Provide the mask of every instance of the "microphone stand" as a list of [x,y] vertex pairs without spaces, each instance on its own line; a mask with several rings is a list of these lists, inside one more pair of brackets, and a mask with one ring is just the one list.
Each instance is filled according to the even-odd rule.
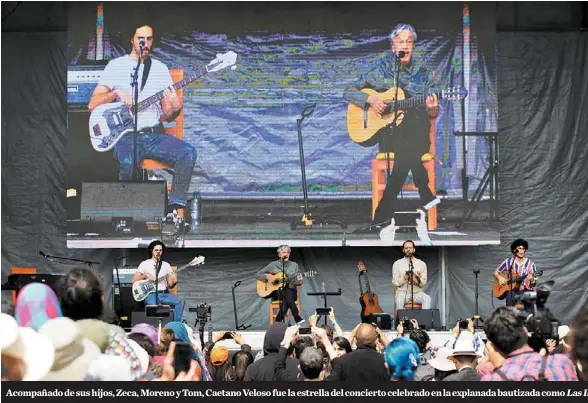
[[[119,311],[122,311],[123,307],[123,303],[121,287],[120,283],[119,270],[118,263],[125,257],[124,255],[115,259],[113,265],[116,275],[116,286],[118,290],[119,307]],[[116,302],[115,304],[116,292],[113,299],[113,310],[116,314],[120,321],[121,314],[116,310]]]
[[285,312],[284,305],[285,297],[286,281],[285,266],[285,262],[283,258],[281,258],[282,266],[282,275],[283,281],[281,289],[280,298],[280,311],[281,315],[282,323],[285,323]]
[[410,255],[409,258],[409,269],[410,277],[409,275],[410,280],[411,290],[411,305],[410,310],[414,309],[414,268],[412,259],[412,255]]
[[484,327],[477,322],[485,323],[479,314],[478,309],[479,309],[478,302],[479,295],[478,288],[478,276],[480,272],[480,269],[474,269],[473,272],[475,275],[475,312],[473,316],[473,319],[474,329],[479,328]]
[[308,199],[308,190],[305,169],[304,151],[302,133],[302,123],[304,119],[312,114],[316,105],[312,105],[308,106],[302,111],[301,116],[297,121],[298,140],[300,160],[304,205],[303,215],[300,219],[296,219],[290,223],[291,230],[295,230],[299,226],[306,228],[317,228],[330,225],[331,224],[340,226],[343,230],[347,228],[347,224],[341,221],[330,219],[328,220],[320,214],[320,219],[313,218],[310,209]]
[[158,291],[159,293],[158,287],[159,281],[158,276],[161,269],[162,261],[160,257],[156,263],[155,269],[156,267],[155,286],[156,306],[160,307],[159,306],[159,298]]
[[232,288],[232,294],[233,304],[235,323],[235,329],[238,330],[245,330],[252,326],[251,325],[247,325],[247,326],[243,325],[239,325],[237,310],[236,298],[235,294],[235,290],[240,284],[241,286],[241,281],[236,281]]
[[54,259],[59,260],[64,262],[81,263],[87,264],[90,267],[95,264],[96,265],[100,265],[100,262],[85,260],[70,258],[59,256],[48,255],[43,252],[44,251],[39,251],[39,254],[44,258],[51,261]]
[[143,52],[143,47],[141,43],[139,43],[139,52],[137,64],[135,69],[133,73],[131,73],[131,87],[133,88],[134,92],[133,96],[134,100],[133,111],[134,115],[134,119],[133,124],[134,124],[133,143],[133,180],[139,180],[137,165],[138,156],[137,153],[138,117],[138,101],[139,95],[138,74],[141,63]]

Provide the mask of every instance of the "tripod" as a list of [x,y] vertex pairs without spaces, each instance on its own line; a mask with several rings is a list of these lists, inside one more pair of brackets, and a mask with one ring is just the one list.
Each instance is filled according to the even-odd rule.
[[321,214],[318,219],[314,218],[309,206],[308,197],[308,190],[305,169],[305,164],[302,131],[302,123],[305,118],[310,116],[314,112],[315,104],[308,106],[301,112],[301,118],[297,120],[298,141],[300,158],[304,204],[304,208],[302,217],[291,222],[290,226],[292,230],[296,230],[300,226],[304,228],[319,228],[326,227],[331,224],[339,226],[343,229],[347,229],[347,224],[341,221],[332,219],[328,219]]
[[479,296],[478,285],[478,276],[480,272],[480,269],[474,269],[473,272],[475,275],[475,312],[472,318],[474,329],[483,328],[483,324],[484,322],[479,313],[478,308],[479,310],[478,301]]
[[[492,223],[498,221],[499,217],[498,204],[498,149],[498,132],[455,132],[454,136],[462,136],[464,139],[462,148],[462,152],[464,164],[464,172],[462,176],[466,178],[465,170],[467,154],[465,143],[465,137],[487,137],[489,144],[489,165],[472,198],[471,205],[467,211],[465,211],[461,218],[456,224],[457,229],[461,228],[463,224],[471,218],[483,196],[487,188],[489,188],[490,208],[490,212],[489,221]],[[464,189],[466,188],[467,182],[464,178]],[[467,201],[467,192],[465,196]]]

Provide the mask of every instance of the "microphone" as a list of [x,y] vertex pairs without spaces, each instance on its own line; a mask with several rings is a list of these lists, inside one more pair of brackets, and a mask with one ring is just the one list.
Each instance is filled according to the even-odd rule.
[[405,57],[406,53],[405,51],[398,51],[397,53],[397,57],[400,58],[401,58]]
[[142,48],[146,47],[145,46],[145,40],[143,39],[142,38],[139,42],[139,46]]

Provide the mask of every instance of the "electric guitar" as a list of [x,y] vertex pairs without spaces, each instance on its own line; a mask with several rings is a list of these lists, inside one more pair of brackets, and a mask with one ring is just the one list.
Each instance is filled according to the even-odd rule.
[[[149,295],[156,291],[156,280],[145,279],[143,280],[135,281],[132,286],[132,294],[135,301],[143,301]],[[198,266],[204,264],[205,257],[201,256],[196,256],[192,261],[176,270],[175,272],[178,273],[186,268],[191,267]],[[167,281],[168,276],[172,273],[166,275],[158,278],[157,281],[164,279]]]
[[[125,103],[119,102],[114,102],[101,105],[94,109],[90,115],[89,126],[90,140],[94,149],[99,152],[104,152],[112,149],[121,138],[125,135],[133,132],[134,126],[134,116],[133,111],[126,107]],[[218,54],[216,58],[203,68],[197,73],[189,76],[167,88],[140,101],[137,106],[139,115],[146,109],[152,105],[160,101],[164,96],[164,92],[169,89],[176,91],[186,86],[192,82],[209,73],[216,72],[224,69],[230,67],[234,70],[237,57],[236,52],[230,51],[223,54]]]
[[[382,313],[383,311],[379,304],[379,298],[376,294],[371,291],[367,270],[363,262],[359,261],[357,264],[358,269],[360,273],[359,276],[360,293],[362,294],[359,299],[361,307],[361,314],[360,314],[362,322],[367,322],[370,317],[373,313]],[[366,292],[364,294],[361,280],[363,276],[365,279]]]
[[[298,274],[284,277],[283,273],[280,272],[271,276],[271,280],[267,281],[257,280],[257,292],[260,297],[265,298],[269,297],[271,293],[285,286],[292,281],[295,281]],[[308,271],[304,273],[298,273],[305,277],[314,277],[319,273],[315,271]]]
[[[364,145],[370,145],[377,141],[374,137],[381,129],[390,125],[394,122],[394,101],[396,94],[396,86],[386,91],[381,93],[371,89],[363,89],[362,92],[369,95],[374,95],[383,100],[388,105],[381,116],[371,109],[365,109],[352,103],[348,104],[347,121],[347,128],[351,139],[355,142]],[[399,112],[411,108],[426,104],[426,95],[417,96],[405,99],[405,94],[403,90],[398,87],[398,93],[397,108]],[[451,87],[436,93],[439,100],[443,99],[451,101],[456,101],[464,99],[467,95],[467,89],[457,86]],[[403,122],[404,115],[399,113],[395,120],[397,127]]]
[[[501,286],[498,280],[494,278],[492,293],[493,297],[500,299],[504,299],[506,296],[506,292],[511,290],[516,291],[520,290],[520,287],[527,277],[526,275],[509,279],[508,273],[500,273],[499,276],[507,280],[504,285]],[[543,271],[537,270],[534,275],[531,281],[531,285],[533,288],[536,284],[538,277],[542,276]]]

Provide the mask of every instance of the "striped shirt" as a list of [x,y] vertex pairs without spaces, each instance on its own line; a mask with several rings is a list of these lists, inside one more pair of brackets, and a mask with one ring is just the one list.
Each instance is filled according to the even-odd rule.
[[495,270],[499,273],[508,273],[512,266],[512,274],[514,278],[521,277],[525,276],[526,277],[521,286],[521,291],[529,290],[533,290],[536,288],[531,286],[531,277],[535,274],[536,270],[536,266],[534,262],[530,259],[526,258],[522,264],[519,264],[514,257],[510,257],[503,261],[501,265]]
[[[533,351],[531,347],[526,346],[522,348],[514,351],[507,357],[499,368],[509,380],[516,381],[535,381],[539,379],[539,374],[543,359],[542,355]],[[567,355],[561,354],[556,354],[547,356],[546,368],[544,373],[545,377],[548,381],[578,381],[577,374],[574,365]],[[503,381],[504,379],[494,370],[491,374],[483,375],[480,381]]]

